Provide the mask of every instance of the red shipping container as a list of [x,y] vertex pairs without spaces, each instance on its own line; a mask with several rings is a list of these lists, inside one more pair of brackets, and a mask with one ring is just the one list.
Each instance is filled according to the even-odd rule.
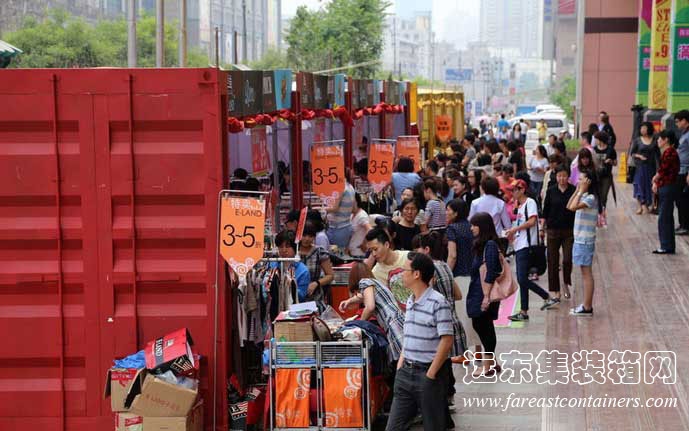
[[226,385],[231,341],[226,281],[217,252],[217,198],[227,174],[227,73],[214,69],[0,69],[0,306],[0,430],[85,431],[114,429],[110,401],[102,399],[103,378],[113,361],[144,348],[146,342],[185,326],[194,336],[194,351],[202,356],[200,389],[209,431],[215,418],[218,430],[227,428]]

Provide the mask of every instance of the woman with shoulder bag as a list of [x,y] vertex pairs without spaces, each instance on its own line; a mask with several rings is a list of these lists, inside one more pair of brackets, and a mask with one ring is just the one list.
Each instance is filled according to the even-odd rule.
[[517,277],[520,289],[521,311],[508,318],[513,321],[525,321],[529,319],[528,313],[529,305],[529,290],[533,291],[544,300],[541,310],[547,309],[559,303],[559,299],[550,296],[545,290],[529,279],[529,272],[534,263],[531,248],[538,246],[538,240],[539,236],[537,227],[538,221],[538,207],[534,200],[526,196],[527,184],[522,180],[516,180],[512,188],[517,216],[512,228],[506,231],[506,236],[513,244],[515,252]]
[[[474,255],[470,273],[471,279],[466,300],[467,315],[472,319],[472,326],[477,333],[484,348],[482,368],[474,373],[475,377],[483,376],[489,377],[502,370],[495,360],[493,362],[497,342],[494,323],[498,316],[500,301],[491,302],[491,293],[495,286],[496,281],[503,271],[500,256],[499,239],[491,216],[484,212],[479,212],[470,219],[471,230],[474,237],[473,254]],[[481,266],[485,268],[483,277]]]

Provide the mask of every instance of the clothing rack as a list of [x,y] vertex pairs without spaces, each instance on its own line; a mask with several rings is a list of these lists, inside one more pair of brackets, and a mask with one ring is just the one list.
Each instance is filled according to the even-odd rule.
[[[220,262],[222,259],[220,256],[220,235],[221,207],[222,199],[227,196],[234,194],[240,194],[258,196],[260,200],[264,200],[264,196],[270,194],[270,192],[235,190],[229,189],[223,189],[218,192],[217,207],[216,230],[216,258],[215,271],[214,296],[213,349],[213,383],[212,381],[213,400],[217,399],[217,357],[218,335],[218,329],[219,283]],[[213,428],[215,428],[217,423],[217,407],[218,403],[213,403],[213,409],[212,418]]]

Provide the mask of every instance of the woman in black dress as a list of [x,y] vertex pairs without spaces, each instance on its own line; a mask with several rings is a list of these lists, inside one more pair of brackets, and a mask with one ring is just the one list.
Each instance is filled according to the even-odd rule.
[[636,213],[640,215],[644,213],[650,213],[649,207],[653,205],[652,179],[655,175],[659,156],[659,150],[657,142],[654,137],[654,125],[650,122],[643,122],[640,127],[640,133],[638,137],[634,139],[630,153],[633,158],[636,166],[633,185],[634,189],[634,198],[639,202],[639,207]]

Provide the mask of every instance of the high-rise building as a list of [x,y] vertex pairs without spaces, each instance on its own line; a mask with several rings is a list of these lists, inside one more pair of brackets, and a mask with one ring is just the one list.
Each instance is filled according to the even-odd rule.
[[386,28],[384,32],[384,47],[382,59],[382,69],[388,71],[394,71],[396,75],[400,73],[405,77],[411,78],[419,76],[430,78],[433,71],[432,45],[434,36],[431,26],[431,12],[415,12],[412,18],[403,18],[396,15],[389,15],[386,19]]
[[559,0],[558,8],[557,21],[555,32],[555,61],[556,65],[555,76],[556,81],[560,81],[567,77],[574,77],[576,72],[576,61],[575,61],[577,46],[577,4],[576,0]]
[[480,42],[489,48],[518,48],[523,57],[535,57],[539,55],[541,47],[541,36],[542,32],[540,14],[542,0],[482,0],[480,12]]

